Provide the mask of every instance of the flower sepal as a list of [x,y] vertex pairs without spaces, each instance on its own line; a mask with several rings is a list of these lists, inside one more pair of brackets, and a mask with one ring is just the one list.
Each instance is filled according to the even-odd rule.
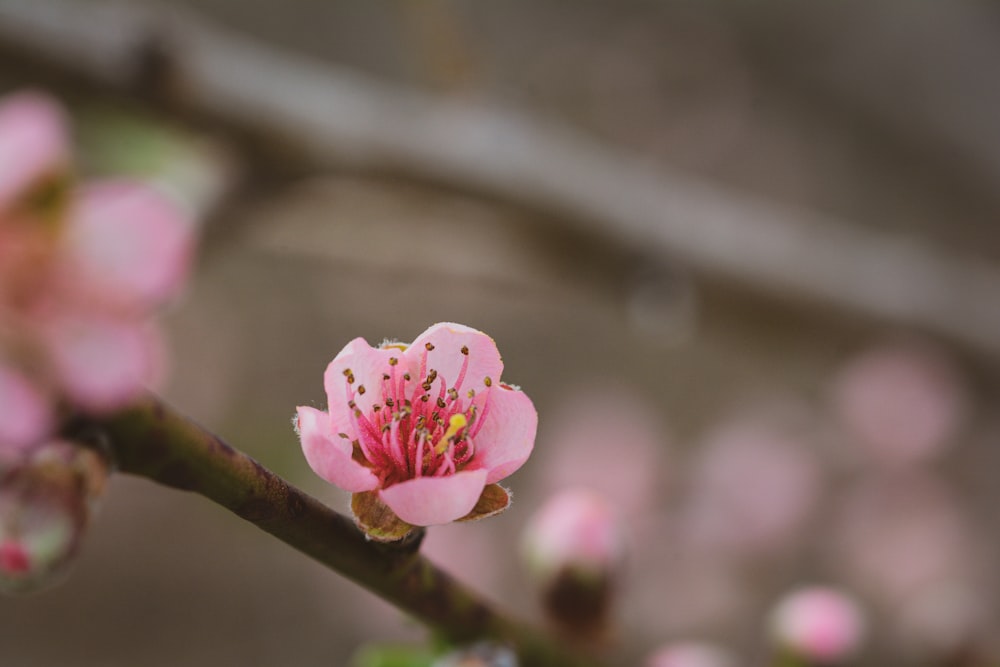
[[385,543],[401,542],[418,528],[402,520],[379,498],[377,492],[371,491],[352,493],[351,508],[358,528],[362,530],[370,540]]
[[[376,491],[365,491],[352,494],[351,507],[357,525],[371,541],[386,543],[396,543],[405,540],[420,528],[404,521],[381,499]],[[484,489],[472,510],[457,521],[473,521],[498,515],[510,506],[512,496],[509,490],[498,484],[489,484]]]
[[486,485],[474,507],[470,512],[458,520],[462,522],[474,521],[495,516],[503,512],[510,506],[512,498],[511,491],[500,485],[495,483]]

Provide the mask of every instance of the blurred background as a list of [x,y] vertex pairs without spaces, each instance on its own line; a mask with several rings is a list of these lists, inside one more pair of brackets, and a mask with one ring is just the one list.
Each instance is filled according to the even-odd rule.
[[[1000,464],[1000,9],[988,2],[614,2],[380,2],[185,0],[171,5],[103,0],[0,0],[0,94],[29,86],[47,89],[68,103],[86,175],[133,172],[167,183],[204,217],[202,252],[186,297],[165,315],[174,360],[164,395],[178,408],[319,498],[343,509],[347,498],[308,471],[289,421],[297,404],[323,406],[322,371],[348,339],[412,338],[436,321],[457,321],[491,333],[505,358],[505,380],[521,385],[540,409],[540,428],[534,458],[510,480],[517,502],[497,520],[431,529],[426,552],[507,609],[538,619],[539,605],[516,558],[519,530],[553,490],[587,484],[612,498],[629,538],[629,555],[618,604],[617,660],[628,665],[668,639],[716,640],[754,664],[765,654],[763,617],[779,595],[800,584],[830,583],[853,591],[873,619],[866,664],[979,664],[997,650],[997,474]],[[28,598],[0,600],[0,662],[5,665],[342,665],[368,640],[419,640],[423,630],[383,603],[207,501],[117,476],[77,568],[62,586]]]

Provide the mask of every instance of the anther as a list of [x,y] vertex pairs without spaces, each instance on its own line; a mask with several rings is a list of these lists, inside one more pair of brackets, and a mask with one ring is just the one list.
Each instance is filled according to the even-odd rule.
[[437,404],[439,408],[445,408],[446,406],[444,399],[439,397],[437,400]]
[[390,407],[391,409],[394,405],[394,400],[390,397],[386,397],[385,402],[386,406]]
[[453,400],[453,401],[458,399],[458,393],[457,389],[453,388],[449,388],[447,392],[449,399]]
[[430,391],[432,385],[430,381],[426,382],[421,385],[425,392],[426,391]]
[[398,358],[394,357],[390,357],[389,360],[389,366],[393,366],[397,365],[398,361]]
[[467,394],[468,398],[471,399],[475,397],[476,393],[474,389],[470,389]]
[[438,375],[438,373],[435,369],[431,369],[428,374],[426,379],[429,383],[433,383],[436,379]]
[[346,376],[348,384],[353,384],[355,381],[355,377],[352,373],[348,373]]
[[[487,376],[484,379],[484,383],[486,387],[491,387],[492,385],[492,381],[491,377]],[[364,392],[360,392],[360,388],[359,390],[360,394]]]
[[[365,389],[364,385],[359,385],[357,391],[359,395],[362,395],[366,393],[366,389]],[[487,386],[489,386],[490,382],[489,378],[487,378]]]
[[408,373],[404,373],[403,377],[404,381],[409,381],[411,380],[411,376],[410,373],[406,372]]
[[341,432],[337,435],[341,438],[345,439],[349,439],[349,436],[345,433]]
[[372,407],[373,411],[375,412],[379,412],[381,409],[381,405],[375,404]]
[[422,402],[428,402],[429,398],[429,394],[425,394],[420,397]]
[[468,355],[469,354],[469,350],[468,346],[464,346],[464,344],[461,349],[461,353],[464,355]]
[[425,349],[428,351],[432,351],[436,348],[435,347],[431,342],[429,342],[425,344]]
[[383,380],[390,380],[391,378],[392,377],[388,374],[384,373],[383,374],[382,376]]

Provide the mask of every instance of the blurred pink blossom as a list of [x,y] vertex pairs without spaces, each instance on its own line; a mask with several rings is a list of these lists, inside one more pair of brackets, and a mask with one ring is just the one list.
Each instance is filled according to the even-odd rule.
[[22,374],[0,364],[0,461],[11,454],[18,454],[45,438],[53,427],[54,421],[49,397],[37,388]]
[[730,423],[711,434],[698,452],[691,475],[690,493],[681,518],[683,534],[689,539],[707,548],[751,554],[770,553],[781,550],[803,525],[819,498],[821,477],[818,462],[807,447],[778,428],[752,421]]
[[928,475],[911,474],[906,476],[880,477],[860,482],[852,488],[839,509],[832,528],[831,564],[859,587],[880,598],[893,607],[922,589],[965,578],[965,574],[976,570],[971,534],[962,513],[947,488],[940,480]]
[[715,645],[702,642],[685,641],[671,643],[663,646],[656,650],[644,663],[645,667],[736,667],[737,662],[729,652]]
[[182,285],[188,270],[193,249],[193,239],[189,226],[180,222],[180,208],[155,191],[128,181],[106,181],[88,185],[77,194],[67,229],[61,266],[66,290],[71,291],[77,300],[105,305],[109,308],[126,308],[143,313],[173,297]]
[[906,343],[872,349],[852,360],[838,375],[833,387],[834,408],[846,427],[873,462],[885,466],[896,467],[929,461],[937,456],[951,443],[968,409],[966,392],[957,371],[942,352],[926,344]]
[[851,656],[859,649],[865,630],[865,621],[860,607],[848,594],[832,588],[817,586],[794,591],[778,602],[770,617],[770,631],[775,641],[781,646],[799,656],[823,663],[839,663]]
[[8,208],[26,189],[63,169],[68,168],[69,157],[64,116],[58,104],[45,94],[34,92],[22,92],[0,99],[0,212]]
[[525,527],[522,537],[522,552],[530,570],[540,579],[546,580],[568,568],[580,575],[602,579],[611,575],[623,556],[624,544],[618,517],[607,501],[601,496],[587,489],[571,489],[559,493],[547,500],[536,512]]
[[485,487],[513,474],[528,458],[534,445],[538,416],[528,396],[499,380],[504,367],[493,339],[481,332],[459,324],[439,323],[422,333],[409,345],[389,342],[375,349],[360,337],[350,342],[328,366],[324,379],[330,412],[299,406],[297,424],[306,460],[319,476],[352,493],[372,491],[404,522],[421,526],[446,523],[462,518],[473,510]]
[[47,345],[54,376],[65,393],[78,407],[93,413],[107,413],[126,405],[143,386],[154,382],[159,378],[162,367],[162,347],[157,330],[148,323],[140,320],[92,313],[75,313],[65,312],[46,320],[42,334]]
[[[82,411],[105,412],[121,408],[158,377],[163,367],[160,339],[150,319],[154,309],[177,292],[187,272],[194,243],[192,221],[164,195],[140,182],[114,181],[72,189],[64,112],[54,101],[38,93],[20,93],[0,100],[0,404],[0,452],[22,450],[44,440],[54,428],[54,404],[64,399]],[[30,374],[15,374],[14,369],[30,369]]]

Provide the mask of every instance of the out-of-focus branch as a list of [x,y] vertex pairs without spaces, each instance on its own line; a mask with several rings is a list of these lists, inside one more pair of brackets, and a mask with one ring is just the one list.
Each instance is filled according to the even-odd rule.
[[140,476],[174,488],[195,492],[220,505],[383,598],[451,640],[461,642],[488,637],[511,644],[526,667],[593,667],[596,662],[573,654],[534,630],[506,617],[481,600],[477,595],[411,549],[393,549],[367,541],[350,519],[336,513],[205,430],[176,413],[153,397],[111,418],[95,424],[77,425],[88,433],[93,425],[107,434],[111,456],[118,471]]
[[1000,272],[995,265],[947,252],[914,239],[864,231],[850,223],[710,185],[661,168],[652,168],[636,158],[597,144],[563,126],[536,121],[519,114],[438,99],[383,84],[326,64],[279,52],[188,15],[103,0],[0,0],[0,39],[115,86],[128,84],[137,71],[137,56],[154,43],[169,64],[165,87],[189,108],[293,143],[317,163],[399,171],[544,210],[578,229],[606,237],[641,251],[686,261],[698,271],[772,293],[791,295],[896,323],[926,328],[994,355],[1000,353],[1000,309],[994,305],[1000,290]]

